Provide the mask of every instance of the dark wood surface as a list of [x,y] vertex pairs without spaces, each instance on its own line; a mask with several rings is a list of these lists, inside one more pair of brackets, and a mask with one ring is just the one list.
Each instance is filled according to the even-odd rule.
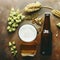
[[[8,19],[10,9],[13,7],[16,9],[18,8],[22,10],[27,4],[33,2],[38,1],[36,0],[0,0],[0,60],[23,60],[20,54],[20,46],[22,43],[22,42],[18,36],[18,32],[19,28],[22,24],[25,24],[25,21],[23,22],[22,23],[17,29],[16,32],[15,32],[11,34],[8,33],[6,29],[7,27],[7,17]],[[51,14],[51,27],[53,35],[52,45],[53,43],[52,50],[52,55],[50,56],[41,57],[39,52],[40,50],[40,35],[42,34],[38,34],[36,39],[34,43],[32,44],[36,43],[37,47],[37,53],[35,57],[34,56],[33,60],[60,60],[60,31],[56,26],[55,24],[59,22],[60,22],[60,19],[55,17]],[[54,8],[55,9],[56,9],[60,10],[60,0],[37,0],[39,1],[43,4],[42,5],[50,6]],[[16,57],[15,57],[12,55],[10,49],[9,51],[8,42],[10,41],[15,41],[16,43],[18,53]],[[45,11],[49,11],[50,13],[50,11],[51,10],[47,9],[44,8],[40,10],[39,13],[40,15],[38,16],[42,16],[43,15]],[[58,30],[58,36],[56,39],[56,33]],[[26,22],[27,23],[30,21]]]

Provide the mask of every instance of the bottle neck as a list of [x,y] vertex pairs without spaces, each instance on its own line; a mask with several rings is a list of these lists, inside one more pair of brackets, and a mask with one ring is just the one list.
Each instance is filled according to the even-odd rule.
[[50,14],[45,14],[45,18],[44,23],[43,30],[50,30]]

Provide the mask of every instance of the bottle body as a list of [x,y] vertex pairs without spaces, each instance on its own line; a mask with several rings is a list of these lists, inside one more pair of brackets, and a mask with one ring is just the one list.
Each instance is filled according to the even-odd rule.
[[52,35],[51,31],[49,31],[45,33],[44,34],[44,30],[41,36],[44,36],[42,37],[41,38],[41,54],[44,55],[51,55],[52,51]]
[[50,27],[50,14],[45,14],[45,19],[44,23],[43,30],[41,34],[41,53],[40,51],[41,55],[51,55],[52,51],[52,33]]

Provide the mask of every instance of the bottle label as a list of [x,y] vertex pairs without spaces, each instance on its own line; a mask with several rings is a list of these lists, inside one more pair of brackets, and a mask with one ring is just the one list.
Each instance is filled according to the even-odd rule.
[[43,34],[44,33],[49,33],[49,31],[48,30],[44,30]]

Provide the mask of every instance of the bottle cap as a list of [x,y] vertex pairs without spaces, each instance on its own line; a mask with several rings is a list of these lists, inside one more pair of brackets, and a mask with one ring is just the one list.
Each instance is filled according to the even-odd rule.
[[45,16],[50,16],[50,12],[45,12]]

